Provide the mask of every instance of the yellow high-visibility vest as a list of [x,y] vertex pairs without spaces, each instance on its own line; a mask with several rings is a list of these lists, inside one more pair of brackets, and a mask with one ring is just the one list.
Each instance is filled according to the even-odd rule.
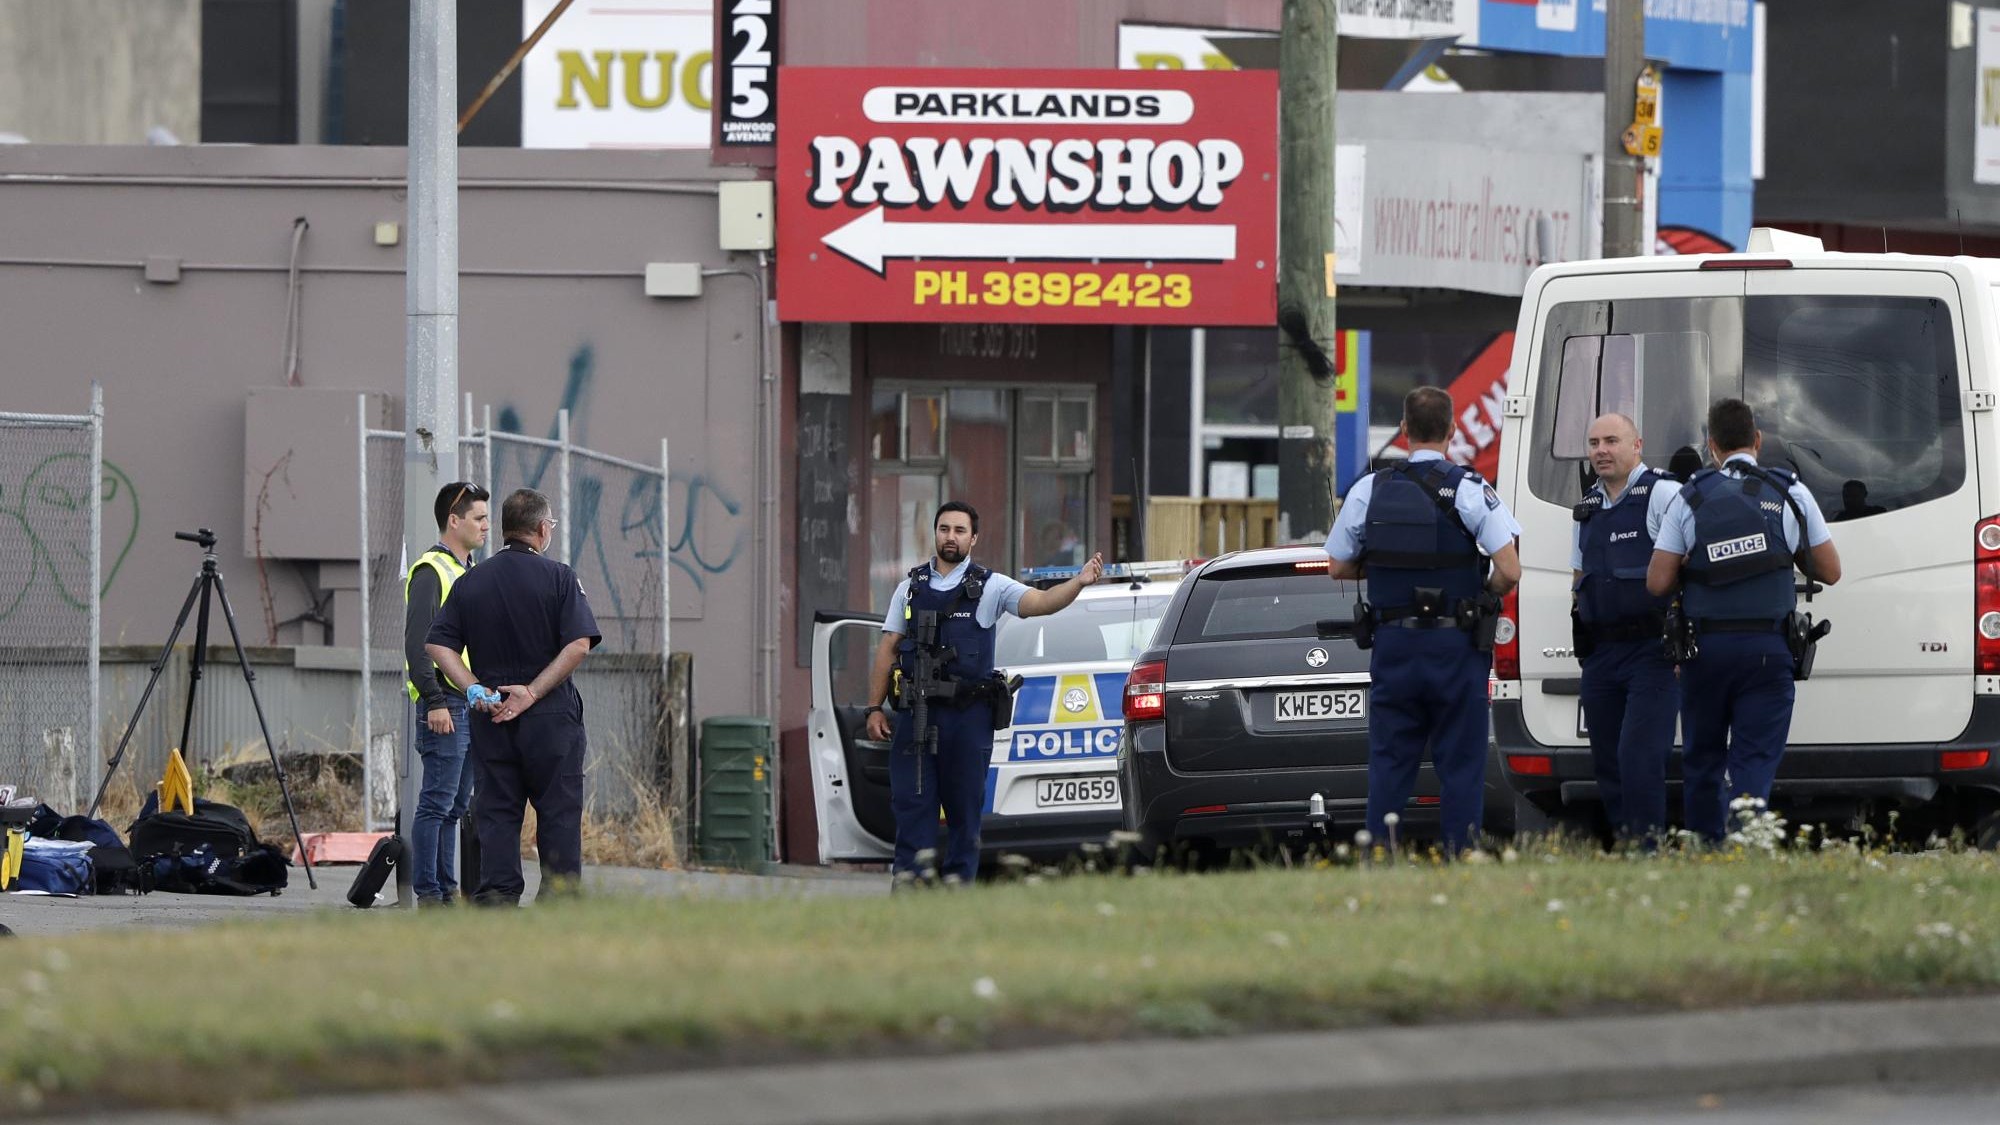
[[[467,568],[448,552],[439,551],[433,548],[425,551],[411,566],[405,577],[405,603],[407,607],[411,582],[417,567],[430,566],[437,573],[440,584],[439,607],[448,598],[456,580],[464,574]],[[407,693],[414,704],[422,699],[420,693],[411,676],[406,655],[405,665]],[[469,651],[462,650],[461,657],[470,669]]]

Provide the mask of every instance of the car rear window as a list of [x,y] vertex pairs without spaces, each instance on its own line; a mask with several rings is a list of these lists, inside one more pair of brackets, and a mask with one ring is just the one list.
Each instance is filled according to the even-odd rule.
[[1596,414],[1615,410],[1633,417],[1645,443],[1646,461],[1667,470],[1678,455],[1700,464],[1708,404],[1721,397],[1740,396],[1752,407],[1763,435],[1762,464],[1796,471],[1831,521],[1865,518],[1954,494],[1966,480],[1966,452],[1953,321],[1947,304],[1935,298],[1876,295],[1759,295],[1746,298],[1631,299],[1558,303],[1547,317],[1535,405],[1537,441],[1529,466],[1529,487],[1536,497],[1565,506],[1578,502],[1591,479],[1583,436]]
[[1350,624],[1361,582],[1329,580],[1324,569],[1300,569],[1289,565],[1278,567],[1243,568],[1220,571],[1198,577],[1176,629],[1173,643],[1274,638],[1305,638],[1316,636],[1318,621],[1327,620]]
[[1130,662],[1149,644],[1172,595],[1168,588],[1133,596],[1083,598],[1056,614],[1031,618],[1002,616],[995,641],[997,667],[1017,668],[1046,664],[1112,660]]

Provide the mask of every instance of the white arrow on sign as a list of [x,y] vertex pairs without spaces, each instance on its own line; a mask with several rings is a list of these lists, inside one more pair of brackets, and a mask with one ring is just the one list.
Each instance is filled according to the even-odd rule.
[[826,246],[881,276],[889,259],[994,260],[1086,260],[1229,261],[1236,256],[1236,225],[1060,223],[1016,224],[940,222],[887,222],[883,207],[877,207],[823,236]]

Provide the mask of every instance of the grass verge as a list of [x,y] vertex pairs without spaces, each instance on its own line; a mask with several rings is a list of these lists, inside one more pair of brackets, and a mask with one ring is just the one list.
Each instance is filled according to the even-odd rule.
[[1768,858],[1731,854],[1637,860],[1547,853],[1504,863],[1260,871],[1210,876],[1086,877],[880,899],[587,900],[516,912],[340,913],[178,932],[120,932],[0,945],[0,1115],[78,1105],[214,1105],[302,1093],[794,1057],[1150,1035],[1196,1035],[1484,1016],[1679,1009],[1821,999],[1932,995],[1992,990],[2000,981],[2000,860],[1944,850],[1898,857],[1844,848]]

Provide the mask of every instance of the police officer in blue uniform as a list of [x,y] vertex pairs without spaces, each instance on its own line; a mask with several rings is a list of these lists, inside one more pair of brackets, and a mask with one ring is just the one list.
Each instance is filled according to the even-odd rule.
[[[1050,614],[1066,607],[1102,574],[1102,556],[1094,553],[1073,578],[1047,590],[1034,590],[970,561],[977,540],[978,514],[968,503],[953,501],[941,505],[934,520],[935,556],[912,570],[893,594],[871,672],[867,735],[874,741],[893,741],[890,762],[891,806],[896,825],[893,887],[932,881],[940,809],[949,831],[943,862],[935,871],[948,884],[967,884],[976,876],[986,785],[995,728],[993,707],[1007,695],[1005,684],[994,676],[994,629],[1002,612],[1028,617]],[[944,657],[941,682],[926,692],[928,717],[936,732],[934,752],[917,744],[911,693],[918,689],[916,657],[927,614],[935,614],[936,642],[930,655]],[[897,693],[899,713],[892,730],[885,707],[891,700],[892,672],[905,687]]]
[[1587,433],[1588,453],[1598,480],[1575,511],[1572,556],[1576,651],[1582,667],[1581,703],[1588,731],[1598,790],[1614,833],[1622,840],[1655,843],[1667,825],[1665,771],[1680,708],[1680,685],[1661,643],[1663,618],[1669,601],[1648,591],[1646,578],[1665,511],[1682,485],[1642,463],[1643,443],[1631,418],[1612,412],[1595,419]]
[[[443,674],[472,701],[471,746],[479,797],[474,806],[480,850],[480,881],[474,903],[486,906],[517,905],[525,887],[518,853],[525,806],[535,807],[543,896],[574,890],[580,881],[586,739],[581,698],[569,677],[602,636],[575,573],[565,564],[543,557],[556,527],[545,495],[523,488],[509,495],[500,510],[505,547],[458,579],[433,624],[425,649]],[[467,653],[483,682],[476,681],[459,652]]]
[[1487,701],[1492,635],[1499,597],[1519,583],[1518,523],[1478,475],[1444,457],[1455,427],[1450,396],[1436,387],[1419,387],[1405,397],[1402,426],[1411,451],[1407,461],[1362,479],[1349,492],[1326,543],[1332,577],[1368,579],[1363,633],[1372,625],[1367,827],[1377,841],[1388,841],[1386,815],[1403,813],[1427,749],[1441,785],[1441,831],[1445,850],[1452,855],[1476,844],[1483,824],[1484,781],[1489,731]]
[[1714,843],[1725,838],[1728,801],[1740,794],[1767,801],[1788,736],[1795,695],[1794,662],[1784,631],[1796,604],[1793,566],[1808,564],[1811,578],[1829,586],[1839,580],[1842,566],[1823,515],[1811,493],[1790,472],[1758,466],[1762,437],[1746,402],[1728,398],[1712,405],[1708,418],[1709,452],[1717,467],[1696,473],[1668,507],[1646,578],[1649,591],[1661,596],[1681,588],[1684,613],[1692,622],[1699,653],[1681,667],[1685,815],[1687,829]]

